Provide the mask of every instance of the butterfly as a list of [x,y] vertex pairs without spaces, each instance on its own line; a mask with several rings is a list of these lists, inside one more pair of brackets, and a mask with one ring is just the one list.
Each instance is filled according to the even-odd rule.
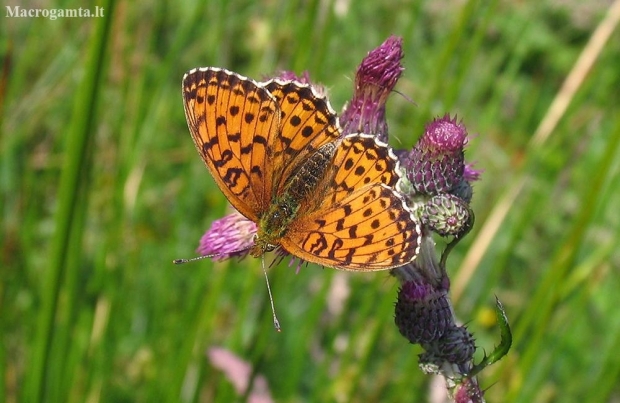
[[371,135],[365,134],[342,135],[336,114],[325,97],[317,93],[311,86],[292,80],[275,80],[257,82],[225,69],[209,67],[190,70],[184,77],[182,87],[185,115],[195,146],[215,181],[230,203],[244,216],[257,224],[257,233],[249,254],[258,257],[279,247],[301,260],[339,269],[361,271],[383,270],[401,266],[415,259],[419,251],[421,232],[419,221],[397,189],[401,180],[399,162],[391,149]]

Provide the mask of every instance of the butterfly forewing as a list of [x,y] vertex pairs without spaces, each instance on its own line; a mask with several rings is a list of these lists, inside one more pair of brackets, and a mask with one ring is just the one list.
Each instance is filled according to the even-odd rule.
[[185,112],[189,128],[198,151],[202,157],[219,187],[236,209],[251,220],[256,221],[259,215],[269,207],[272,197],[273,166],[267,157],[269,141],[277,137],[279,122],[277,103],[268,91],[253,81],[228,71],[214,68],[193,69],[184,76],[183,89]]

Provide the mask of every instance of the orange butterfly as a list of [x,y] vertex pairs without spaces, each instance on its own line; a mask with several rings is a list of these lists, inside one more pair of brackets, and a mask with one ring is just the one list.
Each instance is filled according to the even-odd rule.
[[258,231],[250,254],[257,257],[278,247],[303,260],[338,269],[362,271],[382,270],[401,266],[417,258],[421,239],[421,229],[418,220],[397,190],[401,179],[398,159],[387,145],[368,134],[342,135],[337,117],[326,98],[319,95],[308,85],[293,81],[272,80],[260,83],[226,70],[217,68],[201,68],[189,71],[183,78],[183,94],[186,119],[197,149],[219,187],[233,206],[243,215],[257,224]]

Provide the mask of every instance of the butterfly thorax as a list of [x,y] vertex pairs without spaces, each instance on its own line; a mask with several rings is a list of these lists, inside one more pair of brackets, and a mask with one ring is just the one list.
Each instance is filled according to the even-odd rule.
[[289,225],[294,219],[300,205],[290,201],[281,200],[272,204],[269,209],[260,219],[258,225],[258,230],[253,247],[250,251],[250,254],[255,257],[259,257],[266,252],[274,250],[279,244],[281,238],[285,235]]
[[320,200],[316,193],[321,191],[321,187],[326,185],[326,172],[332,168],[331,162],[336,149],[336,144],[329,143],[322,146],[316,151],[290,175],[282,187],[282,191],[280,195],[275,196],[267,211],[259,218],[257,235],[255,243],[250,252],[251,255],[257,257],[268,251],[272,250],[280,244],[280,240],[285,236],[291,224],[296,218],[299,209],[302,204],[313,204],[313,200]]

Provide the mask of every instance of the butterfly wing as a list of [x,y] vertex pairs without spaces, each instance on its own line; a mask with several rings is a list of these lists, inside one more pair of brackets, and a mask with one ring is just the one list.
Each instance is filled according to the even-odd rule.
[[395,190],[400,180],[398,172],[398,161],[389,148],[370,135],[353,134],[343,139],[336,151],[333,162],[335,169],[333,176],[326,178],[330,183],[324,187],[324,192],[320,195],[322,202],[318,204],[310,202],[300,207],[298,219],[293,222],[281,243],[284,249],[303,260],[338,269],[362,271],[381,270],[401,266],[413,260],[418,255],[421,238],[421,230],[418,220],[407,205],[402,195]]
[[189,71],[183,78],[183,94],[186,119],[193,139],[198,151],[220,189],[235,208],[246,217],[256,222],[261,213],[267,210],[272,198],[273,163],[268,156],[270,145],[276,139],[279,126],[278,104],[269,91],[254,81],[227,70],[215,68],[201,68]]
[[307,160],[309,156],[322,146],[340,138],[341,134],[337,116],[324,96],[317,93],[311,86],[294,81],[271,80],[263,84],[276,100],[279,106],[280,114],[280,129],[277,140],[272,142],[272,152],[270,156],[273,162],[274,170],[274,194],[281,194],[286,181],[294,172],[297,168]]

